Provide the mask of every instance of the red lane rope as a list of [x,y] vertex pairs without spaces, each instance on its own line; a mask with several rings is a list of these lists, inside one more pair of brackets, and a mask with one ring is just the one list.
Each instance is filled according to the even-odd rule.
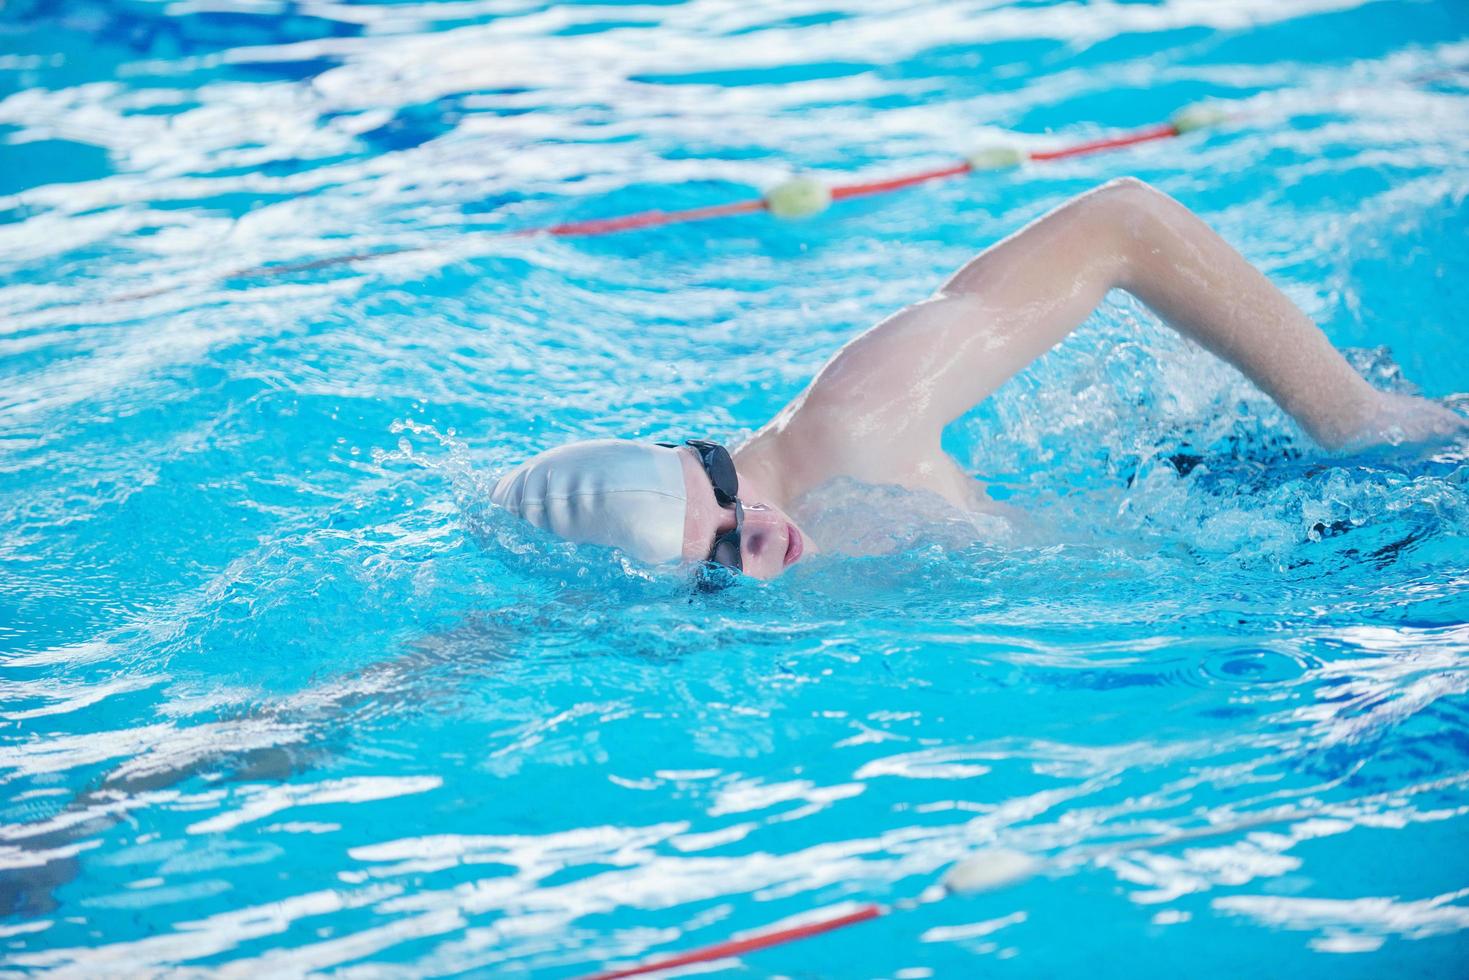
[[[674,211],[650,211],[603,219],[593,219],[518,230],[510,233],[518,237],[542,234],[560,237],[599,235],[671,224],[689,222],[765,210],[768,204],[762,199],[752,199],[732,203]],[[837,185],[830,189],[831,201],[890,192],[932,181],[965,175],[975,170],[967,160],[953,164],[916,173],[878,180]],[[1056,150],[1026,152],[1025,157],[1030,161],[1045,162],[1095,153],[1182,135],[1173,123],[1165,123],[1117,136],[1089,141]]]
[[1173,123],[1165,123],[1120,136],[1095,140],[1056,150],[1029,152],[1028,157],[1031,161],[1041,162],[1056,160],[1139,144],[1145,142],[1174,137],[1181,135],[1179,130]]
[[[551,236],[556,237],[587,237],[751,213],[770,209],[766,199],[758,198],[672,211],[652,210],[625,215],[581,220],[513,230],[502,233],[511,237]],[[1023,159],[1033,162],[1046,162],[1091,154],[1182,135],[1182,131],[1173,123],[1164,123],[1116,136],[1088,141],[1053,150],[1021,152]],[[911,174],[877,180],[835,185],[828,190],[832,201],[891,192],[929,182],[973,173],[977,170],[968,160]],[[405,246],[270,266],[253,267],[226,274],[225,279],[284,275],[425,250],[428,246]],[[170,287],[159,287],[117,297],[113,301],[142,299],[169,291]]]
[[833,201],[897,190],[929,181],[968,174],[974,169],[967,161],[962,163],[905,176],[876,181],[835,186],[831,190],[831,197]]
[[367,251],[338,256],[281,265],[255,267],[241,270],[231,274],[229,278],[240,278],[261,275],[275,275],[314,270],[334,265],[367,260],[423,250],[424,246],[396,246],[374,251]]
[[698,963],[709,962],[810,937],[883,916],[890,910],[883,905],[869,904],[848,913],[787,928],[758,933],[741,939],[725,941],[680,954],[589,976],[582,980],[616,980]]
[[675,223],[696,221],[763,210],[766,206],[764,199],[752,199],[725,204],[676,211],[654,210],[616,217],[568,222],[540,228],[521,229],[510,233],[516,236],[543,234],[562,237],[598,235]]

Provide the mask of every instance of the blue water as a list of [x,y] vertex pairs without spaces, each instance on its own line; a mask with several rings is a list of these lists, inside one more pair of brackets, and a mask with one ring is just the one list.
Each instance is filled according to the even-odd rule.
[[[950,430],[946,445],[1025,515],[1022,531],[964,536],[900,520],[901,502],[843,489],[830,502],[849,526],[872,513],[899,547],[889,556],[815,559],[775,582],[694,597],[687,583],[543,538],[488,505],[486,486],[532,451],[581,437],[742,437],[772,415],[843,340],[931,289],[971,254],[1077,192],[1123,173],[1141,176],[1195,209],[1287,291],[1374,382],[1466,405],[1469,249],[1469,9],[1459,2],[859,3],[552,5],[511,0],[361,4],[320,0],[11,0],[0,12],[0,954],[7,976],[567,976],[706,943],[819,908],[914,896],[974,848],[1002,846],[1054,860],[1054,873],[722,963],[723,975],[818,977],[1453,976],[1469,957],[1469,445],[1429,455],[1326,455],[1244,381],[1116,294],[1079,333]],[[799,170],[876,177],[926,168],[1013,131],[1048,146],[1150,124],[1200,98],[1227,100],[1247,119],[1183,139],[850,202],[803,223],[749,216],[594,239],[505,238],[503,229],[743,198]],[[396,249],[379,260],[262,276],[252,268]],[[1213,827],[1219,833],[1154,848],[1086,849]]]

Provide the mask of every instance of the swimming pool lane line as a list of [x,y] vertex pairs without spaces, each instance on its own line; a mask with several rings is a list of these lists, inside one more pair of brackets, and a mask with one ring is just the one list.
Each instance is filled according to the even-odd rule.
[[[1167,121],[1116,135],[1047,150],[1028,150],[1014,143],[998,143],[979,148],[964,159],[945,166],[891,178],[826,186],[812,176],[796,176],[769,190],[762,197],[672,211],[652,210],[611,217],[580,220],[493,233],[510,237],[588,237],[765,211],[782,218],[806,217],[822,212],[836,201],[891,192],[934,181],[988,171],[1014,169],[1029,163],[1048,163],[1182,136],[1207,128],[1249,118],[1250,112],[1228,109],[1217,101],[1193,103],[1175,112]],[[430,246],[410,246],[282,265],[251,268],[227,275],[226,279],[285,274],[424,250]],[[1408,78],[1409,83],[1426,82],[1469,71],[1469,65],[1460,65]]]
[[886,904],[869,902],[852,908],[850,902],[801,917],[802,921],[786,926],[773,926],[685,952],[581,977],[577,980],[618,980],[721,959],[789,943],[937,902],[952,896],[970,896],[1012,887],[1044,874],[1058,876],[1092,863],[1140,851],[1154,850],[1176,844],[1217,838],[1272,825],[1328,816],[1343,809],[1434,790],[1469,785],[1469,773],[1461,773],[1397,790],[1377,793],[1311,808],[1288,805],[1274,807],[1234,821],[1132,841],[1075,847],[1048,859],[1003,847],[983,848],[950,865],[936,882],[915,896]]
[[769,190],[761,197],[720,205],[673,211],[652,210],[613,218],[584,220],[516,230],[507,234],[518,237],[545,235],[558,237],[589,236],[677,223],[683,223],[764,210],[783,218],[807,217],[825,210],[835,201],[896,191],[924,183],[981,172],[1015,168],[1027,163],[1041,163],[1091,154],[1179,136],[1235,118],[1217,105],[1195,104],[1176,112],[1169,121],[1107,138],[1088,141],[1053,150],[1027,150],[1013,144],[996,144],[978,149],[963,160],[937,168],[884,179],[827,186],[812,176],[797,176]]
[[[796,177],[774,188],[761,197],[716,205],[672,211],[651,211],[491,233],[491,237],[571,237],[592,236],[764,211],[780,217],[797,217],[818,213],[835,201],[893,191],[932,181],[984,171],[1007,169],[1030,163],[1044,163],[1182,136],[1203,128],[1249,118],[1248,111],[1230,111],[1217,101],[1189,104],[1175,113],[1169,121],[1111,137],[1092,140],[1050,150],[1025,150],[1012,144],[998,144],[983,148],[961,161],[935,169],[882,180],[837,185],[827,188],[812,177]],[[436,246],[400,246],[277,265],[253,266],[215,277],[211,281],[277,276],[429,250]],[[1468,63],[1452,65],[1408,77],[1409,84],[1426,84],[1469,73]],[[171,292],[190,283],[178,283],[112,296],[101,302],[112,303],[146,299]],[[90,305],[83,301],[57,304],[49,308]]]
[[[1189,106],[1175,114],[1171,121],[1114,136],[1052,150],[1029,151],[1007,143],[981,148],[962,161],[936,168],[884,179],[827,186],[810,176],[797,176],[767,191],[763,196],[723,204],[670,211],[652,210],[605,218],[595,218],[520,229],[497,233],[511,237],[587,237],[765,211],[782,218],[806,217],[823,211],[835,201],[887,193],[929,182],[980,172],[1015,168],[1029,162],[1049,162],[1180,136],[1234,117],[1213,106]],[[233,274],[230,278],[308,271],[325,266],[422,250],[411,247],[279,266],[260,267]]]
[[[996,144],[978,149],[962,160],[940,167],[884,179],[828,185],[810,176],[797,176],[773,188],[760,197],[721,204],[669,211],[654,210],[490,233],[491,237],[589,237],[765,211],[781,218],[807,217],[824,211],[834,202],[900,190],[930,182],[983,172],[1017,168],[1028,163],[1044,163],[1092,154],[1180,136],[1244,116],[1210,104],[1193,104],[1175,113],[1168,122],[1052,150],[1027,150],[1015,144]],[[401,246],[290,263],[245,268],[219,276],[217,281],[279,276],[430,250],[435,246]],[[104,302],[123,302],[147,299],[173,291],[178,285],[168,285],[117,295]]]

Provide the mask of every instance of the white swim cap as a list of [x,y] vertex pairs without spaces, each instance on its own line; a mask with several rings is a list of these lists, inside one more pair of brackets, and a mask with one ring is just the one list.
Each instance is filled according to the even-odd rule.
[[540,453],[499,480],[492,494],[492,501],[533,524],[571,541],[616,546],[647,562],[658,563],[682,558],[686,499],[683,469],[678,449],[619,440],[590,440],[571,444]]

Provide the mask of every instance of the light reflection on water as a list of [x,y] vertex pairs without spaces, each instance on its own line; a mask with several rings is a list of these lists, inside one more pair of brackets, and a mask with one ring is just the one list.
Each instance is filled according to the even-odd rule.
[[[484,488],[503,467],[548,444],[585,436],[740,436],[768,416],[853,332],[927,291],[971,253],[1085,186],[1134,172],[1196,208],[1309,311],[1376,384],[1447,396],[1469,389],[1458,344],[1466,190],[1464,77],[1469,21],[1454,4],[1173,2],[1143,5],[829,4],[542,7],[534,4],[8,5],[0,70],[0,889],[6,966],[83,977],[167,972],[576,975],[608,961],[689,947],[843,902],[913,896],[975,847],[1010,847],[1048,859],[1047,873],[989,896],[941,903],[744,961],[756,973],[856,976],[1075,975],[1127,947],[1130,975],[1443,971],[1466,960],[1467,447],[1430,456],[1325,456],[1233,373],[1176,340],[1126,297],[949,433],[949,447],[1026,517],[962,529],[937,511],[900,527],[901,504],[856,487],[828,490],[826,519],[900,542],[895,557],[821,559],[775,583],[695,598],[685,582],[545,540],[487,506]],[[1186,140],[855,202],[799,225],[757,216],[596,240],[510,239],[496,233],[543,223],[737,199],[803,168],[878,176],[924,167],[1016,129],[1045,144],[1153,122],[1203,97],[1235,100],[1249,120]],[[392,249],[412,251],[264,277],[251,269]]]

